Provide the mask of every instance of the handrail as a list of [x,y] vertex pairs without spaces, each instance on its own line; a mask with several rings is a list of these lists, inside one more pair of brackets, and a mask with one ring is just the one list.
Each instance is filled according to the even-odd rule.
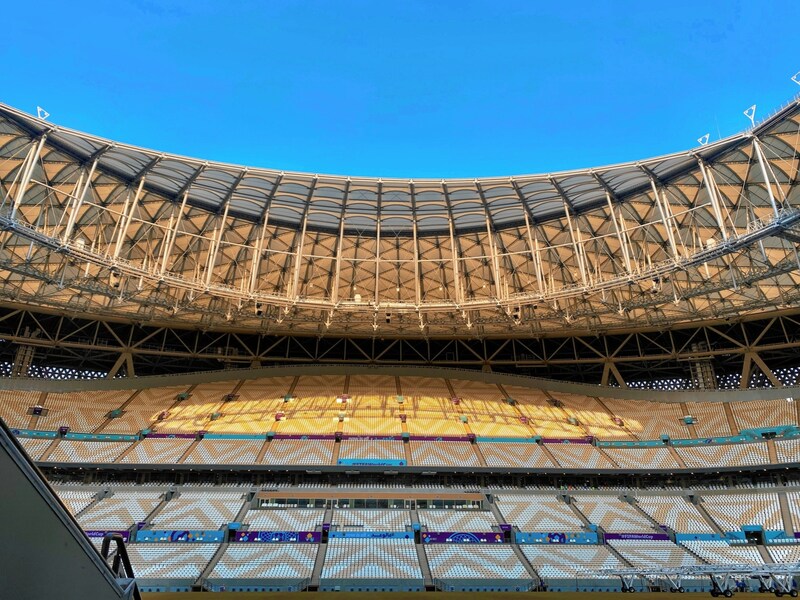
[[[116,543],[116,551],[113,557],[113,562],[111,569],[115,577],[123,579],[135,579],[134,571],[123,539],[121,535],[117,533],[107,533],[103,539],[100,552],[101,556],[106,563],[108,562],[110,546],[112,541]],[[133,600],[142,600],[138,587],[134,585],[132,593]]]

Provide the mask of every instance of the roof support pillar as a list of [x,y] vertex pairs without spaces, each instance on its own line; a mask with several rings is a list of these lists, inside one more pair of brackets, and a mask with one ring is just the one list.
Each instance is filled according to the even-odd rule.
[[756,154],[761,172],[763,177],[770,204],[772,208],[776,219],[779,217],[779,209],[772,189],[772,185],[768,173],[768,169],[767,162],[760,144],[758,138],[754,136],[753,141],[754,153]]
[[86,194],[91,186],[93,176],[99,159],[96,158],[93,162],[88,174],[83,183],[83,186],[79,190],[77,195],[72,202],[72,208],[63,236],[63,241],[66,242],[70,239]]
[[489,247],[489,263],[493,278],[493,285],[495,292],[495,298],[499,301],[505,298],[504,287],[501,277],[496,246],[494,242],[494,236],[489,207],[484,195],[482,187],[476,179],[475,183],[483,204],[485,213],[485,220],[487,236],[487,243]]
[[173,216],[170,217],[170,223],[164,235],[163,244],[163,250],[159,272],[163,275],[166,271],[167,263],[172,250],[187,202],[189,193],[187,189],[184,193],[182,202],[177,215],[173,220]]
[[463,299],[463,289],[461,283],[459,264],[458,248],[454,230],[454,219],[448,189],[446,184],[443,180],[442,187],[446,202],[448,213],[449,237],[450,241],[453,276],[453,298],[456,304],[460,306]]
[[533,234],[527,209],[523,211],[529,248],[531,255],[534,272],[537,283],[539,293],[543,295],[546,293],[545,285],[542,272],[542,265],[538,240],[538,238]]
[[216,263],[216,260],[227,220],[230,203],[229,201],[225,206],[225,208],[221,222],[212,241],[209,251],[208,260],[206,269],[205,286],[207,287],[210,285]]
[[625,269],[628,274],[632,274],[633,270],[632,268],[628,243],[627,236],[618,221],[610,193],[606,190],[606,196],[610,219],[611,219],[615,232],[617,238],[620,245],[620,249],[622,253]]
[[271,191],[269,196],[266,200],[262,217],[261,230],[255,246],[251,263],[250,279],[249,283],[248,292],[252,295],[257,291],[257,287],[260,264],[264,251],[264,244],[267,233],[267,229],[270,209],[272,200],[283,178],[282,172],[276,180]]
[[126,196],[126,198],[122,213],[119,219],[119,226],[113,254],[113,258],[117,259],[121,252],[122,246],[127,238],[128,230],[144,186],[145,178],[141,178],[132,202],[130,202],[130,191]]
[[719,201],[717,186],[712,174],[708,168],[702,160],[698,158],[698,162],[709,196],[715,217],[722,236],[724,240],[728,240],[728,233],[722,213],[720,199]]
[[379,303],[379,291],[380,271],[381,217],[380,213],[382,194],[382,182],[379,181],[378,186],[376,216],[376,235],[374,285],[374,306],[376,311]]
[[673,257],[676,261],[680,259],[680,255],[677,246],[671,222],[668,206],[664,207],[665,200],[659,190],[654,179],[651,177],[650,181],[652,190],[654,195],[654,201],[658,209],[661,221],[666,231],[667,240]]
[[419,264],[420,256],[418,240],[417,215],[414,183],[410,182],[410,188],[413,216],[412,225],[413,243],[414,261],[413,259],[414,269],[415,299],[416,308],[419,310],[422,302],[421,277]]
[[13,202],[10,218],[13,221],[16,217],[16,213],[23,202],[26,189],[30,182],[37,162],[41,154],[47,135],[43,134],[40,138],[38,144],[30,149],[28,154],[24,162],[23,174]]
[[574,231],[573,230],[569,207],[567,202],[564,198],[563,203],[567,224],[568,232],[578,265],[581,281],[585,287],[589,283],[583,258],[583,254],[579,248]]

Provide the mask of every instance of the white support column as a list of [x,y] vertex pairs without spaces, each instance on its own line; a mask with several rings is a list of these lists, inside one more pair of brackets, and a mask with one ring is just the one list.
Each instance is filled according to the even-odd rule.
[[298,289],[300,273],[302,266],[302,256],[306,232],[307,223],[308,219],[305,213],[303,219],[303,224],[296,253],[294,269],[291,289],[287,290],[287,297],[297,299],[299,296]]
[[335,259],[334,276],[331,293],[332,304],[335,306],[339,298],[340,279],[342,255],[342,247],[344,236],[345,220],[343,216],[340,220],[340,224]]
[[612,202],[610,193],[606,190],[606,196],[610,219],[611,219],[620,247],[625,267],[628,274],[632,274],[632,268],[628,246],[627,239],[623,234],[623,232],[617,220],[617,216]]
[[126,239],[129,228],[131,222],[144,186],[145,178],[143,177],[140,181],[133,200],[128,207],[127,203],[121,218],[124,224],[119,230],[113,255],[114,259],[118,258],[120,254],[122,246]]
[[582,283],[588,286],[588,280],[586,270],[583,259],[583,255],[579,249],[577,241],[573,230],[571,217],[570,216],[569,205],[564,198],[563,203],[567,224],[569,235],[578,264]]
[[499,266],[497,259],[497,254],[494,243],[490,219],[488,209],[484,203],[486,212],[485,215],[485,220],[487,236],[487,243],[489,247],[489,258],[490,268],[492,272],[493,280],[493,285],[495,292],[495,298],[499,300],[503,298],[503,287],[500,279]]
[[463,298],[460,273],[458,252],[456,244],[456,239],[454,233],[454,223],[453,225],[452,214],[449,223],[449,231],[451,250],[451,257],[453,269],[454,300],[456,304],[460,305]]
[[415,187],[412,180],[409,186],[412,205],[412,212],[413,219],[412,223],[413,245],[414,278],[415,292],[415,299],[416,307],[419,308],[422,302],[422,293],[420,281],[420,257],[418,241],[417,214],[415,192]]
[[723,239],[727,241],[728,237],[727,228],[722,214],[721,205],[717,192],[716,182],[702,159],[698,158],[698,162],[703,178],[705,184],[708,191],[714,214]]
[[95,159],[93,162],[88,175],[85,180],[82,188],[78,193],[72,204],[73,205],[70,214],[67,225],[62,238],[64,242],[68,241],[72,235],[72,232],[80,210],[84,201],[85,196],[91,186],[94,173],[99,159]]
[[544,285],[542,271],[541,259],[539,255],[539,250],[538,239],[534,237],[531,226],[527,209],[523,211],[525,221],[528,244],[532,260],[532,263],[538,287],[539,294],[545,294],[546,292]]
[[169,225],[164,235],[162,259],[161,258],[160,272],[162,275],[166,272],[167,262],[172,250],[187,202],[189,193],[188,188],[184,193],[183,199],[176,217],[173,222],[172,216],[171,216]]
[[754,150],[757,157],[762,175],[764,179],[766,190],[768,194],[769,201],[772,207],[776,220],[779,216],[779,208],[777,204],[773,193],[772,186],[768,173],[766,162],[764,155],[757,137],[754,136],[753,141]]
[[205,286],[208,287],[210,285],[214,270],[219,249],[226,224],[230,205],[230,201],[228,201],[225,206],[220,226],[210,249],[208,262],[206,270]]
[[37,162],[41,154],[42,149],[47,138],[47,134],[43,134],[35,148],[35,150],[27,156],[22,178],[16,192],[10,216],[11,221],[16,218],[16,213],[23,202],[26,189],[30,182]]
[[377,309],[379,302],[379,291],[380,269],[380,255],[381,233],[381,215],[380,211],[382,192],[382,184],[379,180],[378,186],[376,218],[376,233],[374,285],[374,305]]
[[419,259],[420,261],[417,230],[416,215],[415,213],[412,225],[413,240],[414,260],[414,272],[415,296],[416,306],[419,307],[422,301],[422,297],[420,283],[420,268]]
[[678,260],[680,257],[671,224],[669,219],[662,204],[663,199],[659,193],[655,180],[651,178],[650,180],[652,189],[654,196],[654,201],[658,209],[662,224],[665,227],[667,239],[669,245],[674,259]]

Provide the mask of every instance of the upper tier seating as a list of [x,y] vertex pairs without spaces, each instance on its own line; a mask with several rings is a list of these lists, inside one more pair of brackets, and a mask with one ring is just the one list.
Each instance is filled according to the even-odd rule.
[[566,414],[571,417],[576,418],[583,430],[590,435],[605,440],[628,440],[635,439],[627,430],[614,422],[611,415],[607,412],[596,398],[563,393],[553,393],[552,396],[557,400],[562,403]]
[[608,532],[652,532],[654,528],[652,523],[636,510],[634,506],[613,496],[591,495],[574,495],[573,500],[577,507],[591,523],[598,525]]
[[88,391],[84,392],[73,392],[60,394],[54,393],[48,393],[43,406],[48,409],[47,414],[39,417],[35,417],[34,428],[39,429],[56,430],[62,426],[69,426],[73,431],[82,432],[92,432],[98,429],[106,420],[106,416],[109,411],[118,407],[131,396],[131,391]]
[[120,408],[123,404],[122,400],[133,397],[124,407],[121,416],[109,420],[100,428],[100,432],[108,433],[132,434],[148,428],[158,422],[158,418],[162,411],[168,410],[175,402],[178,395],[186,391],[186,386],[170,386],[161,388],[144,388],[137,393],[129,394],[123,393],[120,399],[107,407],[109,411]]
[[429,531],[442,532],[489,532],[498,524],[490,511],[462,511],[440,510],[428,510],[420,509],[418,513],[420,525],[427,526]]
[[10,390],[0,390],[0,415],[9,428],[28,428],[33,417],[34,421],[39,418],[26,414],[29,408],[38,404],[41,394],[40,392],[33,392]]
[[204,491],[202,492],[183,492],[177,497],[172,498],[155,517],[151,524],[153,529],[175,530],[179,529],[194,530],[218,530],[222,526],[232,521],[244,502],[241,492]]
[[454,405],[454,409],[467,417],[470,430],[478,436],[488,436],[501,437],[505,436],[528,437],[532,435],[532,431],[528,425],[521,423],[520,418],[521,414],[517,408],[504,402],[504,396],[497,386],[478,382],[453,380],[451,383],[456,395],[460,400],[459,405]]
[[[546,580],[550,578],[565,578],[586,577],[585,571],[612,568],[623,568],[627,567],[605,546],[568,546],[536,544],[520,546],[528,560],[540,576]],[[596,574],[591,574],[591,578],[598,578]],[[603,576],[599,578],[611,578],[611,576]]]
[[767,530],[783,530],[784,526],[777,494],[771,493],[761,493],[756,495],[750,494],[722,494],[718,495],[704,494],[702,498],[702,504],[705,509],[723,531],[739,531],[742,525],[760,525]]
[[311,544],[288,543],[290,544],[230,544],[210,575],[208,579],[276,579],[280,580],[305,579],[311,576],[319,545]]
[[322,579],[423,579],[413,539],[368,539],[336,538],[329,541],[322,573]]
[[679,404],[673,403],[656,403],[641,401],[604,398],[603,403],[616,416],[621,418],[626,428],[638,438],[644,440],[658,439],[665,434],[676,439],[691,437],[688,432],[687,427],[682,420],[683,412]]
[[529,427],[532,433],[547,438],[578,438],[587,434],[580,426],[571,424],[567,420],[569,415],[562,409],[552,406],[548,401],[548,396],[544,391],[512,386],[503,386],[506,391],[516,402],[516,407],[520,414],[529,419]]
[[211,432],[232,432],[250,434],[261,434],[274,429],[274,417],[277,412],[284,412],[284,398],[288,392],[294,379],[290,377],[275,377],[275,378],[252,380],[245,381],[235,393],[234,399],[223,404],[218,408],[221,415],[218,419],[208,422],[204,428]]
[[637,495],[639,507],[647,513],[659,524],[666,525],[675,531],[681,533],[714,533],[714,530],[695,506],[687,502],[682,496],[659,496]]
[[341,376],[301,376],[298,380],[293,392],[293,398],[291,402],[285,403],[279,411],[286,415],[286,420],[274,423],[271,428],[279,433],[286,434],[332,434],[338,429],[340,424],[338,417],[340,412],[348,413],[348,405],[336,403],[336,398],[343,393],[345,386],[345,378]]
[[535,495],[516,495],[512,493],[504,493],[500,496],[496,496],[497,505],[506,522],[517,526],[521,532],[578,532],[584,530],[584,523],[575,514],[567,504],[552,497]]
[[[699,402],[686,404],[690,415],[693,416],[695,421],[693,425],[696,436],[703,438],[719,436],[728,436],[738,434],[738,432],[731,431],[725,412],[723,403],[719,402]],[[689,434],[684,437],[691,437]]]
[[424,546],[433,578],[445,579],[530,579],[529,575],[511,547],[507,545],[481,545],[469,544],[461,545],[428,544]]
[[199,384],[192,389],[190,397],[184,400],[175,401],[169,409],[169,415],[158,423],[158,431],[164,433],[191,433],[201,430],[207,430],[213,413],[222,411],[223,402],[225,397],[233,392],[238,382],[233,381]]
[[734,402],[730,404],[735,421],[740,430],[753,428],[774,427],[790,425],[797,425],[797,416],[794,405],[781,399],[775,400],[755,400],[744,402]]

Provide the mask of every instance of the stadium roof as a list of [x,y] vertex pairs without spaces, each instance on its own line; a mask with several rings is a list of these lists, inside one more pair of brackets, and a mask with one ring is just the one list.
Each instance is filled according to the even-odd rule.
[[800,102],[794,101],[748,132],[684,152],[621,165],[541,175],[445,180],[382,179],[282,172],[214,163],[145,150],[60,127],[0,104],[0,178],[2,235],[0,300],[9,305],[26,305],[143,322],[300,335],[473,336],[534,336],[579,329],[600,332],[705,320],[798,305],[798,152],[800,148]]

